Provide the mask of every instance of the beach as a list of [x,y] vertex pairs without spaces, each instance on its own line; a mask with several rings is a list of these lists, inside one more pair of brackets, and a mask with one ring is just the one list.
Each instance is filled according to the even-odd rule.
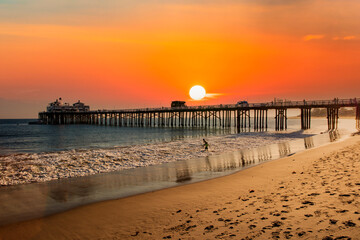
[[14,1],[0,1],[0,69],[0,240],[42,240],[213,239],[261,240],[266,239],[360,239],[360,80],[360,46],[359,21],[360,1],[323,0],[309,1],[258,0],[254,1],[72,1]]
[[102,202],[84,206],[65,212],[38,219],[0,227],[0,239],[269,239],[273,238],[288,239],[360,239],[360,212],[359,208],[360,168],[360,136],[354,136],[343,141],[297,153],[288,157],[264,163],[228,176],[120,199]]

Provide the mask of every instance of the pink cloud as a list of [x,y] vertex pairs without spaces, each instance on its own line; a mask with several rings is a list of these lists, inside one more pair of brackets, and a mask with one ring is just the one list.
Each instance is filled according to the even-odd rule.
[[307,35],[303,37],[304,42],[305,41],[316,40],[322,39],[326,36],[322,35]]
[[226,94],[220,93],[207,93],[205,97],[208,98],[217,98],[217,97],[225,95]]
[[345,40],[352,40],[356,38],[355,36],[346,36],[342,39]]

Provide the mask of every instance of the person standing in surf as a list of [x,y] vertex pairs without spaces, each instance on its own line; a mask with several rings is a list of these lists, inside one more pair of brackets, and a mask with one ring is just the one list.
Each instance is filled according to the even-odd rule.
[[204,144],[202,145],[205,147],[205,151],[208,151],[209,144],[208,143],[204,138],[203,140]]

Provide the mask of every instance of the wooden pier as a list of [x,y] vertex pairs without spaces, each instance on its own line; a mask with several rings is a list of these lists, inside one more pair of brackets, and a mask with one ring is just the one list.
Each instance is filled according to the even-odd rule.
[[268,127],[268,111],[272,110],[275,111],[275,130],[279,131],[287,129],[287,109],[300,109],[301,115],[301,129],[309,129],[311,126],[311,109],[318,108],[327,108],[327,114],[328,130],[331,131],[338,128],[339,109],[343,107],[356,107],[356,128],[360,130],[360,99],[338,99],[330,100],[269,102],[265,103],[216,105],[207,106],[147,108],[143,109],[103,110],[89,111],[61,111],[39,112],[39,120],[45,124],[85,124],[104,125],[124,127],[182,127],[225,128],[235,127],[239,132],[252,128],[256,131],[265,131]]

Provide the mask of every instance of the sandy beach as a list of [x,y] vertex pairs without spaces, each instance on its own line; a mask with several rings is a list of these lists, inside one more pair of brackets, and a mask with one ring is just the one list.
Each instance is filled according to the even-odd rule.
[[156,240],[160,239],[195,240],[234,239],[238,240],[297,239],[326,240],[345,239],[360,240],[360,60],[360,0],[292,0],[155,1],[41,0],[0,0],[0,68],[0,240]]
[[360,184],[360,136],[355,136],[340,142],[309,150],[284,158],[259,165],[228,176],[202,182],[139,195],[131,197],[88,205],[55,215],[21,223],[0,227],[0,239],[360,239],[360,200],[359,196]]

